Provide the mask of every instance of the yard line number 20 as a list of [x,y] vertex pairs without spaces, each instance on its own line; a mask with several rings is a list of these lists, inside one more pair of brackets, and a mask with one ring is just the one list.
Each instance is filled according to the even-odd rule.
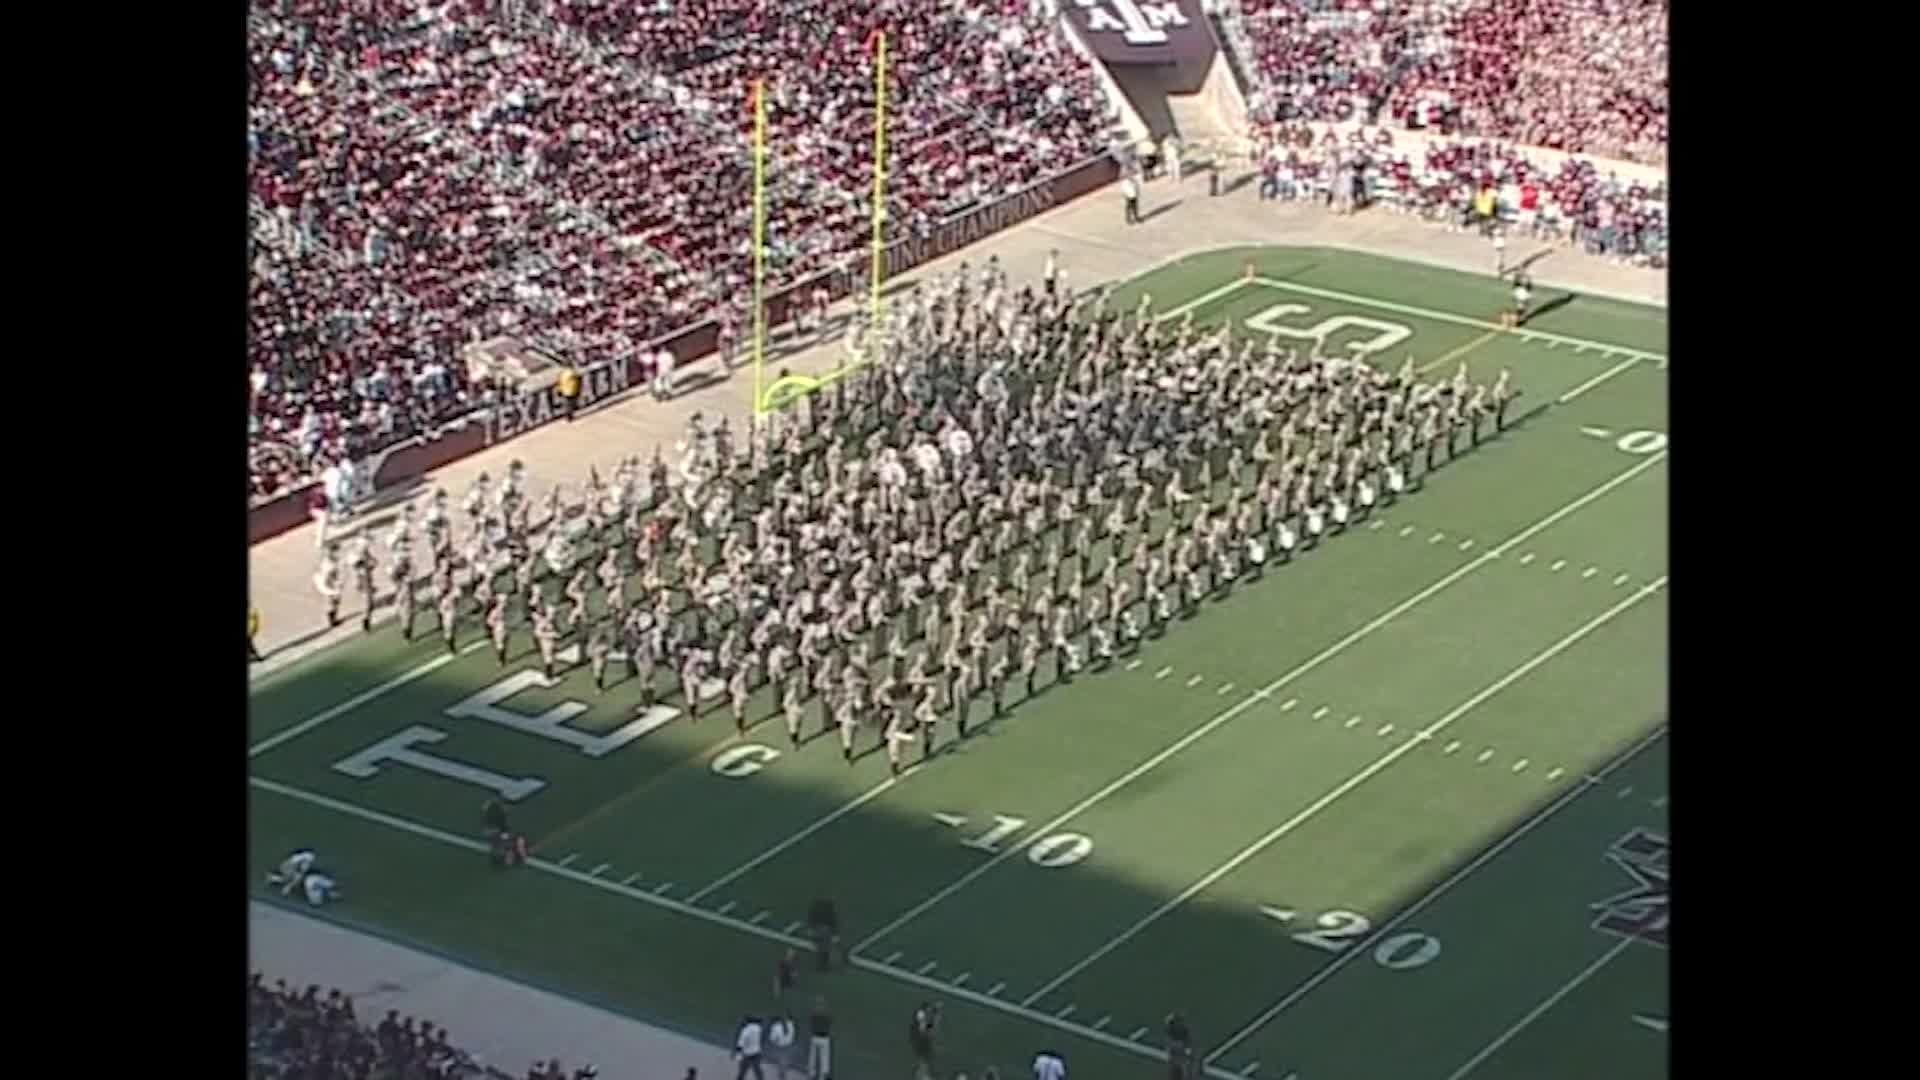
[[[1357,943],[1372,929],[1371,920],[1353,911],[1333,910],[1321,914],[1315,920],[1316,928],[1295,932],[1291,936],[1294,941],[1333,953],[1343,953]],[[1382,940],[1373,950],[1373,958],[1378,965],[1392,970],[1406,970],[1424,966],[1440,956],[1441,948],[1439,940],[1431,935],[1417,931],[1400,933]]]

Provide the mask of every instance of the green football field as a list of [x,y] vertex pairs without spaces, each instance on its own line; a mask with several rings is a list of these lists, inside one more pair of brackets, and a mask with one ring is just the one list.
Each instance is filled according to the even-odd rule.
[[[1161,1077],[1163,1017],[1182,1011],[1216,1080],[1651,1078],[1667,1073],[1667,397],[1664,310],[1541,289],[1542,312],[1515,332],[1496,325],[1509,286],[1494,278],[1324,249],[1262,248],[1194,255],[1121,284],[1123,311],[1146,289],[1157,310],[1377,352],[1395,370],[1409,353],[1436,378],[1464,361],[1479,381],[1511,368],[1524,420],[1417,480],[1417,490],[1216,601],[1105,671],[1040,690],[972,738],[893,780],[880,753],[845,764],[833,737],[791,748],[764,692],[742,739],[719,699],[692,722],[675,696],[637,722],[631,684],[598,695],[584,666],[547,685],[524,635],[504,671],[476,638],[454,657],[433,636],[407,645],[390,624],[256,682],[250,696],[251,881],[298,845],[316,848],[349,895],[318,915],[727,1045],[740,1014],[770,1008],[772,967],[817,895],[836,898],[853,964],[822,976],[804,964],[802,991],[834,1006],[839,1080],[910,1075],[906,1018],[920,1000],[944,1001],[940,1070],[1024,1076],[1037,1049],[1057,1049],[1078,1077]],[[524,870],[495,871],[479,838],[481,802],[503,790],[537,857]]]

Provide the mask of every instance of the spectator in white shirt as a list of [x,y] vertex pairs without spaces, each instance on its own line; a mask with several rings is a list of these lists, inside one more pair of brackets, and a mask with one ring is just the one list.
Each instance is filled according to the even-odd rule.
[[788,1070],[798,1068],[793,1059],[795,1036],[795,1026],[791,1017],[784,1015],[773,1020],[767,1027],[766,1035],[776,1073],[777,1080],[787,1080]]
[[1066,1080],[1067,1070],[1063,1059],[1054,1051],[1043,1051],[1034,1058],[1033,1068],[1035,1080]]
[[736,1080],[743,1080],[750,1072],[756,1080],[765,1080],[762,1068],[762,1023],[757,1017],[748,1016],[744,1020],[736,1039],[735,1057],[739,1064]]

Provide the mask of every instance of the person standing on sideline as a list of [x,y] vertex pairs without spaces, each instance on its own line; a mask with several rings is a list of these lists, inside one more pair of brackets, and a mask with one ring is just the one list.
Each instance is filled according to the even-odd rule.
[[1067,1070],[1063,1059],[1057,1052],[1050,1050],[1043,1050],[1034,1058],[1033,1067],[1035,1080],[1066,1080]]
[[762,1048],[763,1030],[761,1022],[756,1016],[746,1016],[736,1038],[735,1057],[738,1062],[737,1080],[743,1080],[750,1072],[756,1080],[765,1080],[762,1068]]
[[1167,166],[1168,173],[1174,185],[1179,185],[1182,177],[1182,153],[1183,147],[1177,133],[1170,133],[1162,142],[1159,154]]
[[777,961],[774,983],[775,1002],[784,1010],[789,1006],[789,996],[796,986],[797,978],[796,970],[797,962],[797,951],[789,946]]
[[1054,297],[1059,276],[1058,259],[1058,249],[1050,249],[1043,271],[1043,282],[1046,295],[1050,298]]
[[1134,175],[1130,174],[1123,179],[1122,186],[1122,191],[1125,207],[1125,223],[1131,225],[1140,223],[1141,219],[1139,209],[1140,183]]
[[810,1041],[807,1074],[809,1080],[832,1080],[832,1048],[831,1039],[832,1017],[824,996],[816,997],[810,1017]]
[[776,1072],[776,1080],[787,1080],[789,1070],[795,1067],[793,1059],[795,1039],[795,1026],[791,1016],[783,1014],[770,1022],[767,1027],[767,1041],[772,1062]]
[[257,608],[250,608],[248,619],[248,656],[250,662],[260,662],[264,659],[257,649],[255,642],[261,623],[260,613]]
[[561,371],[557,385],[557,389],[561,399],[566,420],[570,422],[574,420],[578,405],[581,388],[581,375],[572,365],[566,365]]
[[656,394],[662,401],[673,395],[674,379],[673,373],[677,363],[674,353],[663,345],[654,355],[654,370],[656,374]]

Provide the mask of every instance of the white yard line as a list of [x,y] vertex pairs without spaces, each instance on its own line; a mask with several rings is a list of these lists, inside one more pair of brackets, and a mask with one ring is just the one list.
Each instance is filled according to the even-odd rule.
[[[851,958],[855,967],[927,990],[941,993],[1114,1048],[1150,1061],[1165,1062],[1165,1050],[1019,1006],[1013,1003],[860,957]],[[683,916],[797,948],[812,948],[810,940],[657,895],[534,857],[525,864],[528,869],[615,894]],[[250,786],[430,840],[482,854],[490,850],[485,842],[262,778],[249,777]],[[1231,1072],[1209,1067],[1206,1074],[1215,1080],[1239,1080]]]
[[1528,1026],[1584,983],[1633,943],[1633,938],[1623,938],[1588,966],[1540,1003],[1451,1074],[1447,1080],[1461,1080],[1515,1037]]
[[[1543,808],[1432,889],[1415,900],[1373,931],[1372,937],[1345,951],[1205,1056],[1206,1062],[1211,1063],[1222,1057],[1330,978],[1357,957],[1371,954],[1372,947],[1385,940],[1400,926],[1494,859],[1533,830],[1570,805],[1593,785],[1584,785],[1570,790]],[[1624,767],[1646,749],[1666,736],[1668,730],[1663,725],[1601,768],[1598,774],[1603,777]]]
[[1641,358],[1629,358],[1561,395],[1557,400],[1557,404],[1566,404],[1612,378],[1616,375],[1643,362]]
[[[1308,673],[1405,613],[1517,546],[1665,460],[1666,452],[1661,451],[1625,470],[1519,532],[1382,613],[1311,658],[1219,714],[1028,835],[1037,838],[1052,834],[1069,821],[1161,764],[1283,686]],[[921,915],[1005,861],[1024,852],[1031,840],[1021,839],[869,935],[850,950],[856,954]]]
[[[310,717],[288,728],[267,737],[249,747],[248,758],[253,758],[423,677],[436,671],[457,658],[452,654],[442,654],[406,672]],[[488,642],[480,640],[461,648],[459,655],[465,655],[485,646]]]
[[1185,302],[1155,317],[1155,323],[1162,322],[1179,317],[1189,311],[1194,310],[1252,285],[1253,281],[1243,278],[1237,278],[1232,281],[1211,290],[1194,299]]
[[1668,578],[1663,575],[1526,661],[1361,770],[1220,865],[1029,995],[1021,1004],[1030,1005],[1132,939],[1161,918],[1219,880],[1370,779],[1475,708],[1585,638],[1594,631],[1663,588]]
[[689,896],[687,901],[694,902],[729,884],[847,814],[883,794],[912,772],[911,767],[898,777],[889,778],[749,860]]
[[1664,361],[1668,358],[1663,354],[1521,327],[1511,330],[1499,324],[1476,318],[1426,309],[1384,300],[1257,276],[1254,281],[1262,286],[1351,303],[1383,310],[1457,325],[1504,331],[1524,340],[1536,340],[1596,349],[1608,350],[1643,361]]

